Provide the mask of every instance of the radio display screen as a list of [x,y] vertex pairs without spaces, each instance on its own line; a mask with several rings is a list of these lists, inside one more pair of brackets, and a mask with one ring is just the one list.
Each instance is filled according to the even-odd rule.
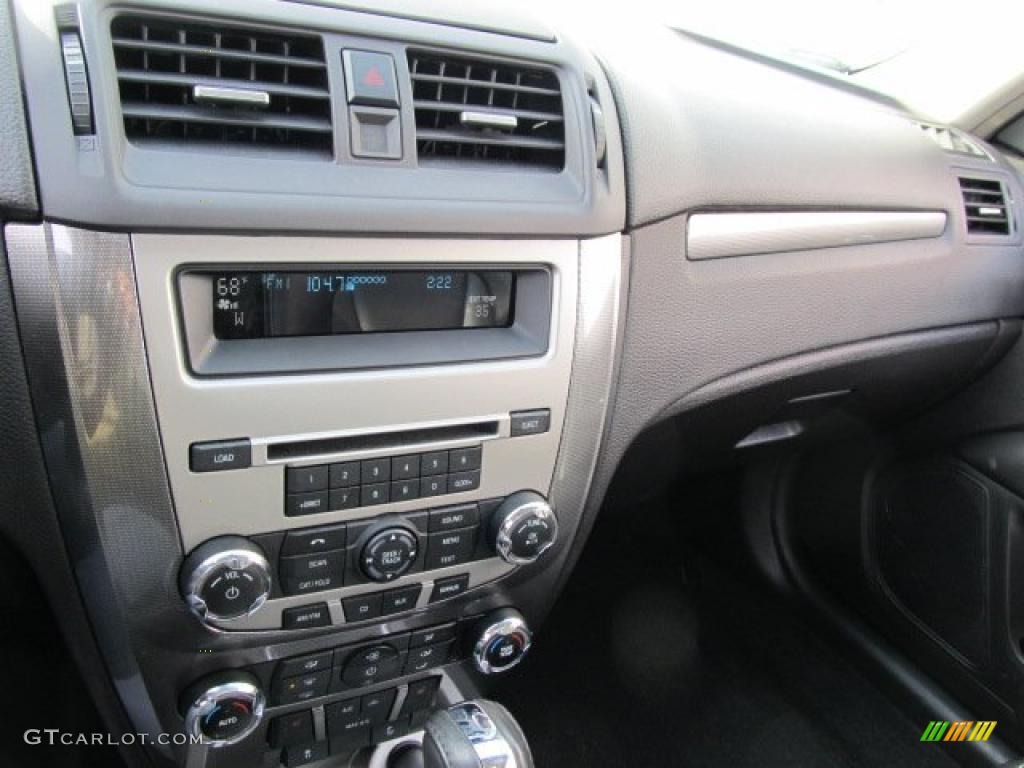
[[513,321],[514,272],[507,270],[356,270],[334,269],[327,271],[238,271],[207,273],[212,282],[213,325],[215,338],[227,340],[350,334],[508,327]]

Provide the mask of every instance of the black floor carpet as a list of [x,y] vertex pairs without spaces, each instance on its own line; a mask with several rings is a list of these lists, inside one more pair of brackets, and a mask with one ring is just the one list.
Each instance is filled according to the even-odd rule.
[[642,509],[633,518],[610,521],[590,544],[526,662],[495,691],[525,728],[539,768],[608,767],[766,768],[772,766],[955,766],[941,748],[918,740],[927,723],[911,721],[874,687],[844,655],[839,643],[816,631],[754,579],[697,553],[684,557],[673,544],[680,537],[651,528]]

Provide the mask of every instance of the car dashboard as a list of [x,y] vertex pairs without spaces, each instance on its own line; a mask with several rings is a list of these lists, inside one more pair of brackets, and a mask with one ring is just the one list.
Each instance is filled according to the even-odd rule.
[[467,699],[544,639],[542,629],[628,450],[665,419],[687,419],[682,452],[694,466],[794,437],[839,432],[847,425],[815,416],[826,401],[867,422],[909,412],[978,375],[1017,339],[1024,310],[1023,190],[1017,171],[983,140],[911,114],[887,99],[666,29],[583,38],[520,18],[436,5],[259,0],[50,3],[18,1],[0,7],[0,149],[6,168],[0,190],[11,300],[2,322],[20,336],[25,368],[8,372],[30,403],[39,448],[24,452],[24,473],[41,472],[53,495],[8,516],[2,526],[37,569],[105,720],[126,732],[193,734],[195,743],[133,745],[152,764],[224,767],[327,762],[414,733],[431,705]]

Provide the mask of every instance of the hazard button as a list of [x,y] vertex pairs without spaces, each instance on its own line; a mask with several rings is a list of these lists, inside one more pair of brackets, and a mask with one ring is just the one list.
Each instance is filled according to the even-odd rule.
[[344,50],[343,56],[348,102],[352,104],[388,107],[399,107],[399,101],[394,63],[391,55],[383,53],[353,50]]

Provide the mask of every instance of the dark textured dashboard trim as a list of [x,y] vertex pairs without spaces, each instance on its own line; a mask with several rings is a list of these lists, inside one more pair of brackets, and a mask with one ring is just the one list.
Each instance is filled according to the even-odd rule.
[[0,174],[0,213],[12,219],[32,218],[38,214],[39,206],[36,193],[28,128],[25,113],[17,49],[10,0],[0,0],[0,166],[3,170]]

